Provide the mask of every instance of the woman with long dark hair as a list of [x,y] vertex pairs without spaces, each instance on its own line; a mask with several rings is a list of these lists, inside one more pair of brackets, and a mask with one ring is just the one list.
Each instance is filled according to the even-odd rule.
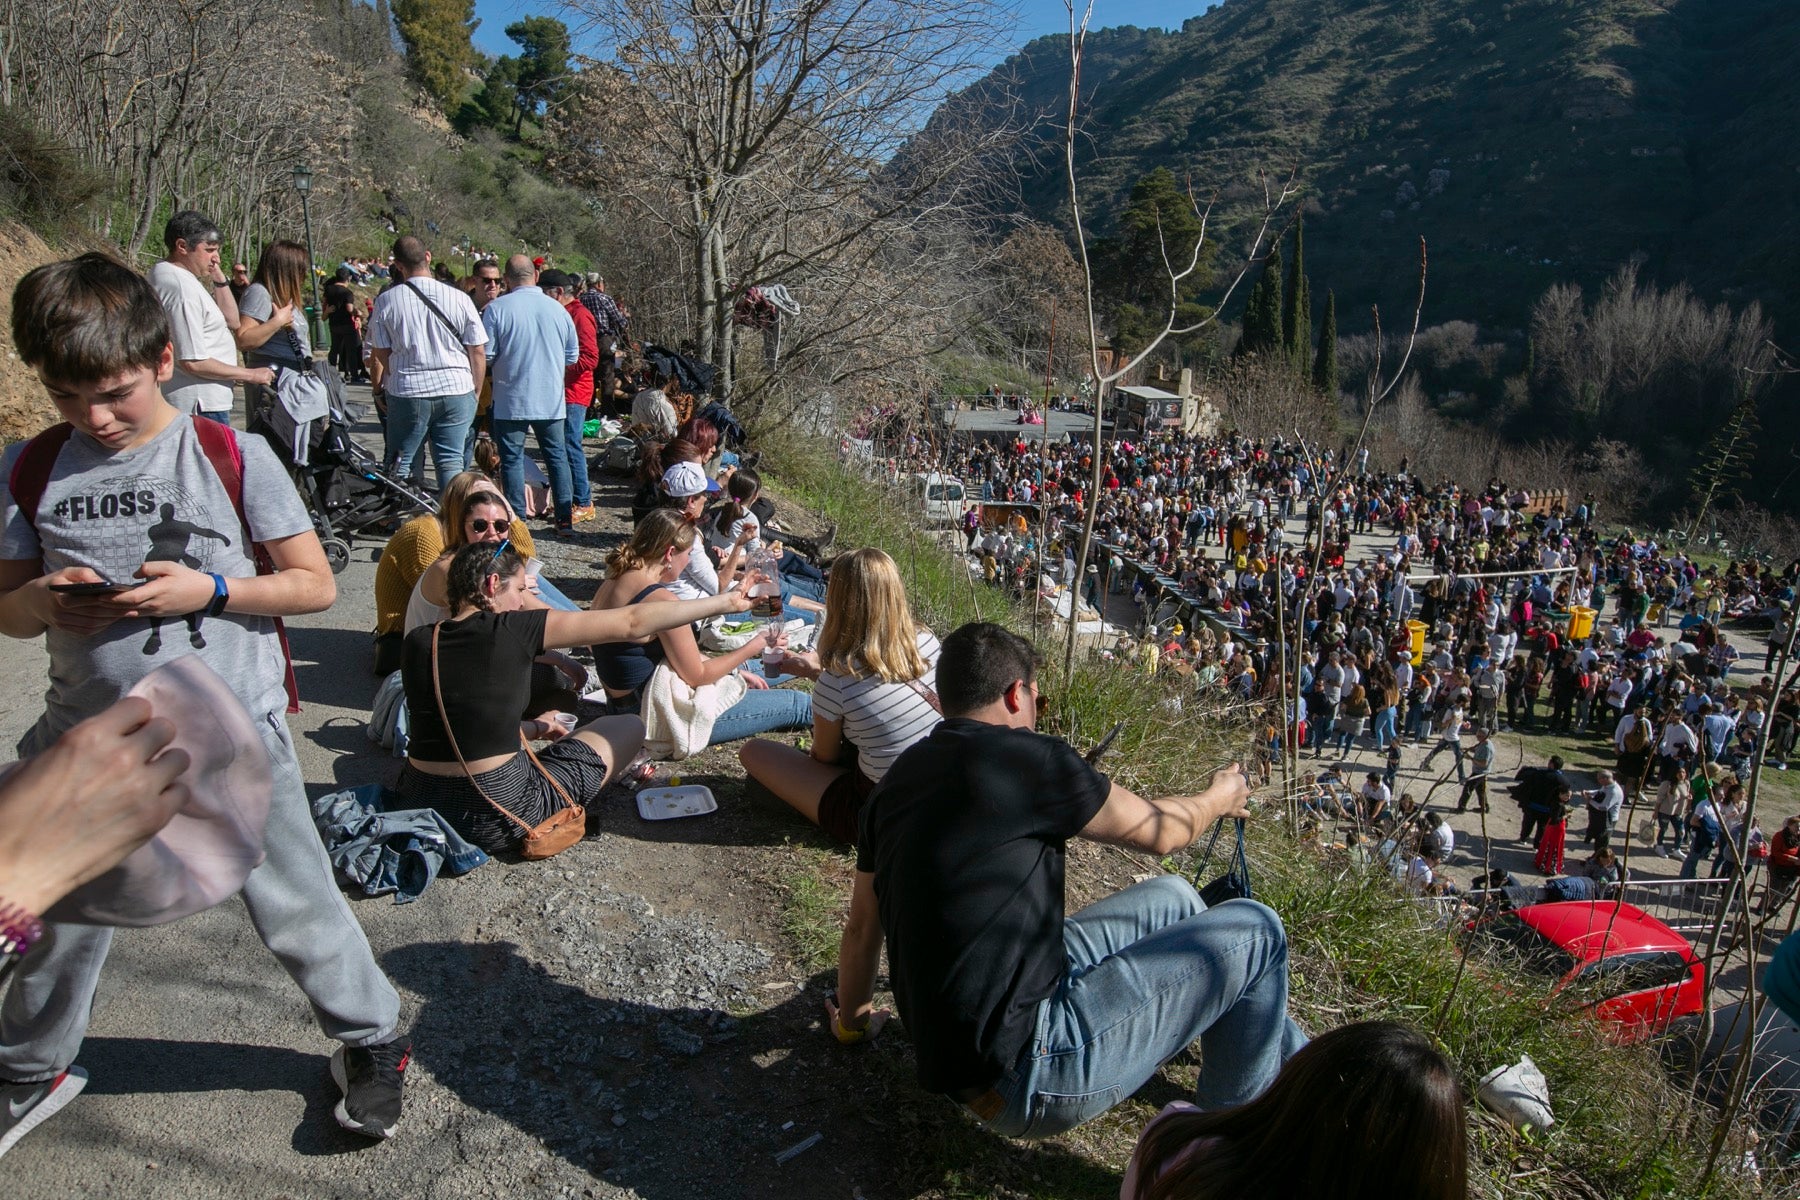
[[[437,808],[467,840],[492,852],[517,845],[526,832],[573,802],[587,806],[634,756],[642,744],[645,726],[637,716],[613,714],[568,731],[550,711],[520,722],[531,691],[532,662],[547,650],[588,644],[649,639],[686,622],[748,609],[749,601],[734,593],[701,601],[635,604],[627,608],[569,612],[530,606],[525,560],[503,541],[497,547],[478,542],[465,545],[452,559],[447,577],[449,615],[439,622],[418,627],[405,636],[402,672],[412,722],[409,755],[397,789],[411,806]],[[536,756],[526,753],[521,737],[552,743]]]
[[1267,1091],[1247,1105],[1205,1113],[1184,1104],[1170,1105],[1145,1128],[1125,1177],[1120,1200],[1245,1200],[1260,1196],[1289,1200],[1464,1200],[1467,1193],[1467,1142],[1464,1101],[1451,1064],[1422,1033],[1398,1022],[1374,1021],[1339,1027],[1314,1039],[1288,1059]]
[[[282,239],[266,246],[259,260],[254,279],[239,300],[240,325],[234,336],[248,366],[302,368],[311,365],[313,357],[304,311],[311,264],[304,245]],[[256,384],[246,384],[246,416],[253,417],[272,397],[272,391]]]

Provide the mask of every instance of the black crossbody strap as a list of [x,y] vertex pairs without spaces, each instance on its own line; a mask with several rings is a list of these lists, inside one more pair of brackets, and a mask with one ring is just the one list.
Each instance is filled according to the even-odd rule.
[[459,329],[429,297],[429,296],[410,279],[403,279],[402,285],[419,297],[426,306],[444,325],[451,332],[453,337],[459,344],[463,340]]

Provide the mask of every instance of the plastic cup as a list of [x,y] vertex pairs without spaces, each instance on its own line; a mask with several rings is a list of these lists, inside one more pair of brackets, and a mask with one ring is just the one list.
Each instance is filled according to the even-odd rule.
[[578,720],[576,714],[567,712],[557,712],[552,720],[563,729],[565,735],[573,732],[577,726]]

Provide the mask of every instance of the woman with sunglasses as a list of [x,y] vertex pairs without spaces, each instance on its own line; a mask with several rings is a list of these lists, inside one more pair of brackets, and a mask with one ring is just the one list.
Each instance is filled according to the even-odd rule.
[[[709,746],[773,730],[806,728],[812,721],[811,696],[802,692],[771,689],[753,661],[766,649],[785,645],[777,624],[736,650],[713,657],[702,655],[692,625],[665,629],[654,638],[599,640],[592,647],[597,671],[613,712],[638,711],[656,668],[665,661],[687,687],[698,689],[737,673],[747,689],[742,698],[712,721]],[[629,609],[645,603],[676,598],[673,586],[694,552],[698,529],[674,509],[657,509],[642,519],[628,542],[612,551],[607,560],[608,577],[593,598],[593,609]],[[805,670],[810,660],[795,656],[795,665]]]
[[[634,715],[609,715],[569,731],[547,711],[522,723],[517,713],[527,706],[532,661],[546,652],[591,643],[638,642],[698,620],[748,609],[749,600],[736,593],[700,601],[637,604],[614,610],[563,612],[532,603],[524,558],[508,546],[477,543],[458,550],[447,574],[447,615],[443,620],[411,630],[405,641],[402,672],[411,720],[409,756],[396,788],[409,806],[436,808],[469,841],[491,852],[514,848],[527,828],[539,825],[571,802],[590,805],[617,772],[632,761],[642,744],[644,724]],[[551,743],[534,757],[523,750],[522,737]]]
[[[404,610],[403,631],[407,634],[422,626],[436,623],[448,616],[447,578],[455,554],[466,545],[479,544],[495,550],[504,545],[518,553],[527,564],[527,591],[521,602],[526,607],[576,611],[576,606],[531,569],[530,537],[525,533],[523,546],[513,540],[525,531],[488,477],[467,471],[452,481],[453,501],[447,493],[441,517],[455,520],[454,531],[444,550],[416,581]],[[540,656],[532,677],[532,711],[573,708],[587,680],[586,669],[565,653],[550,651]],[[456,489],[464,475],[473,478],[465,491]]]
[[[477,517],[483,527],[477,532],[467,518],[470,498],[478,492],[498,495],[498,486],[486,475],[478,471],[465,471],[454,476],[444,490],[439,513],[422,515],[406,522],[389,540],[382,553],[375,578],[377,673],[385,675],[399,668],[399,643],[404,632],[413,626],[405,620],[414,588],[435,562],[474,540],[487,540],[491,532],[492,514]],[[535,545],[523,521],[513,518],[491,541],[509,540],[513,548],[528,559],[535,554]]]

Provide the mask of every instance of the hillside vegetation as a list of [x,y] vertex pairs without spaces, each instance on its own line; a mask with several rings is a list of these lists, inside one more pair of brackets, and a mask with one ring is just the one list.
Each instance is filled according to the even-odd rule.
[[[1800,215],[1783,146],[1798,87],[1789,65],[1800,49],[1800,7],[1774,0],[1705,4],[1695,0],[1230,0],[1171,33],[1127,27],[1097,31],[1088,41],[1083,73],[1085,114],[1079,164],[1086,201],[1104,233],[1137,178],[1166,165],[1203,190],[1298,166],[1308,187],[1308,245],[1315,284],[1335,290],[1344,327],[1367,327],[1369,305],[1410,311],[1419,236],[1431,245],[1432,271],[1427,321],[1462,318],[1522,329],[1532,303],[1553,283],[1572,280],[1591,290],[1622,264],[1641,256],[1646,280],[1687,282],[1702,294],[1739,303],[1761,298],[1783,328],[1800,315],[1780,284],[1800,265]],[[1030,110],[1057,119],[1066,106],[1068,39],[1055,35],[1033,41],[975,89],[1014,89]],[[1067,195],[1056,129],[1015,157],[1026,211],[1066,227]]]

